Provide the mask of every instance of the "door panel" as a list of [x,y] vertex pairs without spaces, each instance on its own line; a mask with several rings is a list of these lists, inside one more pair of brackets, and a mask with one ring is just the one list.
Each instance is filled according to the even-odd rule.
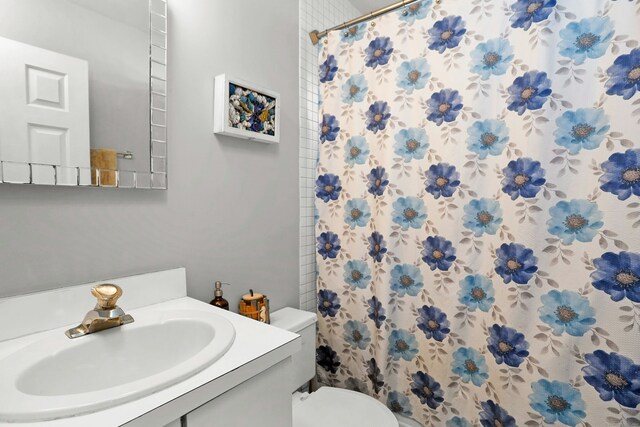
[[[78,179],[74,167],[90,168],[88,65],[86,61],[0,37],[0,55],[3,59],[0,70],[3,77],[0,81],[0,118],[0,160],[6,161],[60,166],[56,169],[50,166],[33,166],[31,182],[42,184],[75,184]],[[24,171],[20,168],[4,165],[3,170],[5,180],[17,182],[24,178]],[[13,175],[12,169],[20,169]]]
[[27,82],[28,104],[32,106],[39,106],[53,108],[61,110],[66,110],[67,98],[66,75],[50,70],[39,69],[32,66],[27,66]]

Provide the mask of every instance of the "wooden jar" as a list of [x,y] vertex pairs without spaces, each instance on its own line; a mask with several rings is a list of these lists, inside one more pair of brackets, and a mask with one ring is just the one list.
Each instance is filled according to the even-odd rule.
[[243,295],[239,304],[239,314],[267,324],[270,323],[269,306],[269,301],[266,295],[255,293],[251,289],[250,293]]

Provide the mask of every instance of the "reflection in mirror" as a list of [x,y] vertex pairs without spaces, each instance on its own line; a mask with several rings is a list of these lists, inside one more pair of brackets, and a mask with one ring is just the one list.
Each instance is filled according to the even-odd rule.
[[0,0],[0,55],[2,59],[0,63],[0,140],[1,182],[20,183],[137,188],[166,188],[166,0],[36,0]]

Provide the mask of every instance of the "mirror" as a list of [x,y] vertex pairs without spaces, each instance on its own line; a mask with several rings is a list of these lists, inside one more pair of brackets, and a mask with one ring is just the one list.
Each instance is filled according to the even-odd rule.
[[0,122],[0,183],[11,183],[99,187],[167,189],[166,88],[166,0],[0,0]]

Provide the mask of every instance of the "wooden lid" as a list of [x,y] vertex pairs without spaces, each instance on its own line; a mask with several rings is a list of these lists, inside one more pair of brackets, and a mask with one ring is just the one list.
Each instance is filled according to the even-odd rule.
[[260,300],[264,297],[263,295],[259,293],[255,293],[251,290],[249,291],[251,292],[242,296],[242,300],[248,302],[253,301]]

